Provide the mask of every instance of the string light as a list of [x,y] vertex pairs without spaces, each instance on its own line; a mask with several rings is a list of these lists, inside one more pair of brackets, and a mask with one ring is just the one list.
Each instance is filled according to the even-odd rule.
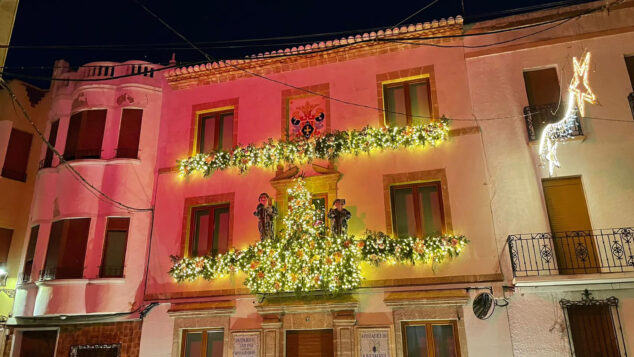
[[179,169],[180,175],[185,176],[197,172],[207,176],[216,171],[231,168],[238,168],[243,173],[253,167],[274,168],[282,164],[289,164],[306,163],[318,159],[335,160],[346,154],[354,154],[369,153],[373,150],[379,150],[431,146],[441,142],[447,140],[449,128],[447,119],[443,117],[426,125],[399,127],[386,127],[378,128],[366,127],[361,130],[338,131],[321,136],[291,141],[274,141],[270,139],[260,146],[250,145],[236,147],[230,151],[221,150],[210,153],[200,153],[189,158],[179,161]]
[[275,238],[256,243],[243,250],[231,250],[226,253],[215,256],[192,257],[186,258],[172,257],[174,264],[169,273],[177,282],[194,281],[200,278],[212,280],[240,271],[246,273],[245,284],[252,293],[266,293],[293,292],[297,295],[311,291],[320,290],[335,294],[359,287],[363,278],[360,267],[361,262],[365,261],[377,265],[384,262],[391,263],[439,263],[450,257],[458,256],[469,241],[463,236],[444,235],[422,238],[407,237],[393,238],[382,232],[366,232],[363,238],[359,239],[347,235],[335,236],[327,234],[322,212],[314,208],[310,193],[306,188],[303,179],[297,179],[295,186],[288,190],[289,200],[289,210],[283,221],[283,231]]
[[[554,167],[561,167],[557,157],[557,148],[559,143],[568,140],[572,135],[576,120],[575,107],[578,109],[581,116],[585,116],[585,102],[592,104],[596,104],[596,97],[589,85],[588,74],[591,54],[588,52],[581,63],[573,56],[574,75],[568,90],[567,108],[564,117],[558,123],[548,124],[544,127],[541,137],[539,147],[539,154],[541,161],[548,161],[549,174],[552,176],[554,172]],[[580,88],[582,84],[584,88]]]

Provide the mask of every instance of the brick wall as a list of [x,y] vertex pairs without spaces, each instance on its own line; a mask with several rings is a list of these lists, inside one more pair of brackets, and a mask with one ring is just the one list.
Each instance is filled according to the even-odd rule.
[[121,343],[121,357],[134,357],[139,356],[140,341],[142,325],[142,321],[133,321],[129,322],[104,323],[94,324],[82,324],[61,326],[58,341],[56,356],[69,356],[71,346],[76,345],[115,344]]

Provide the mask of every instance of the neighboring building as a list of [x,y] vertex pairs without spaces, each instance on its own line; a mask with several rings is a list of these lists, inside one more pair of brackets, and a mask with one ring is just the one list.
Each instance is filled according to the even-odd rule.
[[[514,16],[476,24],[468,33],[503,29],[578,15],[585,15],[559,25],[555,21],[543,26],[481,38],[469,37],[464,44],[475,46],[500,41],[496,46],[469,49],[465,54],[474,116],[481,119],[507,117],[501,120],[479,121],[491,176],[491,208],[494,216],[498,245],[503,249],[501,258],[513,257],[514,293],[509,295],[509,320],[515,356],[569,356],[573,347],[576,356],[620,356],[634,352],[634,169],[634,114],[631,110],[634,84],[634,2],[627,1],[596,11],[592,10],[607,3],[599,2]],[[559,146],[558,155],[561,165],[550,177],[547,166],[539,167],[538,142],[545,124],[562,119],[567,106],[568,87],[574,74],[573,57],[582,59],[585,51],[591,52],[588,82],[598,101],[597,105],[585,104],[585,116],[577,119],[570,142]],[[508,41],[552,26],[550,30],[510,42]],[[595,302],[583,295],[586,288]]]
[[[0,7],[0,45],[9,45],[13,29],[18,7],[19,0],[2,0]],[[0,71],[1,73],[5,64],[8,48],[0,48]],[[0,78],[2,75],[0,72]]]
[[[28,226],[31,201],[39,163],[42,144],[32,126],[27,120],[18,106],[14,105],[8,90],[0,87],[0,278],[0,321],[4,324],[12,312],[16,283],[19,278],[24,247],[29,231]],[[18,80],[7,81],[8,86],[23,105],[30,117],[38,128],[45,127],[51,100],[48,92]],[[0,351],[4,345],[4,330],[0,342]]]
[[109,356],[118,351],[124,356],[138,355],[141,326],[138,313],[145,307],[143,297],[147,247],[151,229],[152,215],[150,211],[134,211],[111,202],[85,185],[82,178],[112,199],[130,207],[149,208],[153,205],[157,140],[161,113],[161,81],[154,72],[161,66],[141,61],[130,61],[123,63],[99,62],[84,65],[74,72],[65,61],[56,61],[50,109],[43,120],[44,135],[65,160],[65,165],[48,147],[34,153],[41,161],[35,185],[21,269],[23,278],[18,284],[14,311],[9,323],[13,328],[12,356],[81,356],[97,351]]

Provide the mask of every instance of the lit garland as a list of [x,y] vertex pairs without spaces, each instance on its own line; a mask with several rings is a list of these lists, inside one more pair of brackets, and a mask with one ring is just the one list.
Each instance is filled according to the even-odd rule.
[[334,160],[345,154],[355,154],[368,153],[372,150],[396,149],[400,148],[419,147],[429,145],[434,146],[439,142],[446,140],[448,136],[448,120],[444,117],[427,125],[400,127],[388,127],[378,128],[366,127],[361,130],[338,131],[306,140],[288,141],[275,141],[271,139],[259,146],[251,145],[235,147],[232,151],[220,151],[209,153],[200,153],[192,157],[179,161],[181,175],[185,176],[195,172],[199,172],[206,176],[215,171],[236,168],[243,172],[253,167],[275,168],[280,164],[305,163],[318,159]]
[[[585,56],[583,62],[579,63],[576,57],[573,57],[574,76],[569,87],[569,91],[567,103],[567,108],[564,117],[558,123],[549,124],[544,127],[540,141],[539,150],[539,154],[542,161],[548,161],[549,174],[552,176],[554,171],[554,167],[561,167],[557,157],[557,147],[559,143],[569,139],[572,135],[575,123],[575,103],[581,116],[585,115],[585,102],[592,104],[596,104],[596,98],[589,85],[588,77],[590,58],[589,51]],[[579,88],[582,84],[585,89],[584,92]]]
[[306,188],[303,180],[298,179],[296,186],[288,190],[289,198],[289,212],[283,220],[284,228],[280,236],[257,243],[239,251],[231,250],[223,255],[186,258],[172,257],[174,264],[169,273],[178,281],[193,281],[201,277],[208,280],[216,279],[241,270],[247,274],[245,285],[254,293],[294,292],[298,294],[315,290],[321,290],[334,294],[359,287],[362,280],[360,262],[366,261],[377,265],[382,262],[423,263],[435,262],[439,263],[448,257],[456,257],[469,241],[463,236],[446,235],[421,239],[409,237],[401,238],[393,238],[381,232],[366,232],[365,237],[357,240],[352,236],[331,236],[326,233],[325,224],[320,219],[323,214],[313,207],[310,193]]

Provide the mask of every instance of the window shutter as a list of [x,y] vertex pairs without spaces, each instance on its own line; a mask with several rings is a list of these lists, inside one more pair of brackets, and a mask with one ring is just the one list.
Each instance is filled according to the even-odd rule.
[[560,95],[560,91],[557,72],[555,68],[547,68],[545,69],[529,71],[524,72],[525,85],[529,103],[529,105],[534,106],[556,103],[559,101]]
[[138,153],[139,143],[143,110],[141,109],[123,109],[117,148],[117,157],[122,158],[138,158]]
[[67,160],[74,160],[76,157],[76,152],[78,148],[79,138],[82,120],[82,112],[75,114],[71,116],[68,129],[65,148],[64,157]]
[[107,111],[105,110],[91,110],[83,112],[78,149],[80,158],[100,158]]
[[21,181],[26,181],[26,173],[32,138],[32,134],[16,129],[12,129],[10,136],[2,172],[2,176],[8,178]]
[[[57,120],[51,123],[51,125],[48,141],[54,148],[56,144],[57,135],[59,124],[59,120]],[[46,151],[43,167],[52,167],[53,152],[50,148],[50,147],[47,146]]]
[[0,228],[0,265],[5,265],[7,262],[10,247],[13,233],[13,229]]

